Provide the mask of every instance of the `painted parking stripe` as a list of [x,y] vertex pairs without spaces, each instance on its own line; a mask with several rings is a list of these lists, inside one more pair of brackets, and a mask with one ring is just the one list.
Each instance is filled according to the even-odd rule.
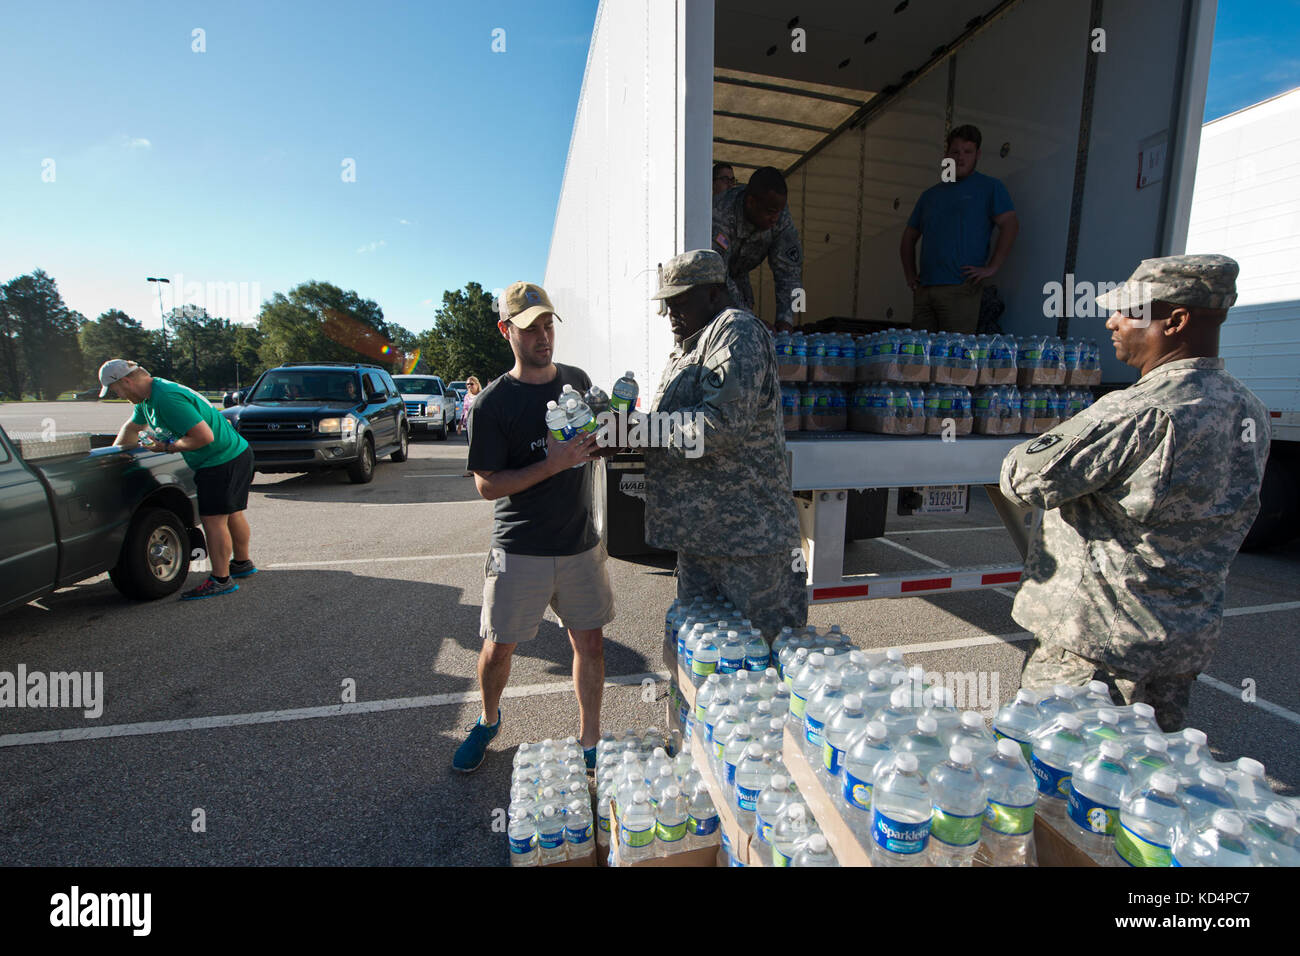
[[[481,701],[480,693],[476,691],[240,714],[124,724],[13,734],[0,736],[0,748],[120,737],[152,735],[375,713],[451,705],[461,705]],[[515,699],[574,691],[571,680],[507,688],[502,697]],[[646,672],[605,679],[605,687],[636,686],[648,679],[660,682],[670,679],[667,672]]]
[[1257,697],[1254,701],[1244,701],[1242,697],[1242,687],[1234,687],[1207,674],[1203,673],[1197,675],[1198,681],[1224,693],[1249,706],[1255,706],[1273,715],[1300,726],[1300,715],[1262,698]]

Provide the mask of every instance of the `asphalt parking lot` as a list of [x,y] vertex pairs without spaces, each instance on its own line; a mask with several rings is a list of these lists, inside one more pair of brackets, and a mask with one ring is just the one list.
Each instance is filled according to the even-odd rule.
[[[524,741],[577,733],[568,640],[552,617],[514,659],[501,733],[479,772],[465,777],[450,770],[451,755],[478,712],[475,678],[478,616],[492,508],[463,476],[465,444],[460,436],[443,443],[420,437],[403,465],[382,461],[371,485],[351,485],[343,475],[258,475],[250,504],[254,559],[263,570],[232,596],[197,602],[128,603],[102,575],[0,617],[0,670],[103,672],[105,703],[98,719],[70,710],[0,709],[0,865],[245,864],[505,864],[505,835],[493,830],[494,811],[506,806],[512,748]],[[1238,557],[1232,568],[1223,636],[1212,666],[1193,691],[1189,722],[1205,730],[1217,758],[1258,757],[1280,793],[1300,791],[1299,542],[1277,550]],[[929,671],[986,672],[999,700],[1013,696],[1026,642],[1010,615],[1010,592],[981,592],[815,606],[809,623],[842,626],[861,647],[899,646]],[[664,725],[663,680],[646,694],[643,680],[661,676],[662,620],[675,591],[671,562],[610,561],[619,617],[607,630],[605,730]],[[956,519],[892,518],[887,537],[850,546],[848,569],[885,571],[1012,561],[1016,554],[987,502],[977,497],[969,514]],[[127,406],[90,403],[0,406],[0,421],[9,431],[38,430],[48,417],[62,430],[116,431]],[[341,703],[351,681],[357,704]]]

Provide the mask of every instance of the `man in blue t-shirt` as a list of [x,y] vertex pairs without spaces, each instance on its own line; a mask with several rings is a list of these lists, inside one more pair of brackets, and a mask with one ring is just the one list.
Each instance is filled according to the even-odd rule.
[[[974,125],[955,127],[948,136],[944,167],[944,180],[926,190],[917,200],[901,239],[900,252],[906,281],[914,294],[912,327],[932,331],[974,333],[977,329],[983,283],[997,273],[1008,255],[1020,227],[1009,195],[1002,181],[974,171],[980,156],[981,133]],[[916,246],[922,238],[920,271],[916,264]],[[990,240],[994,225],[999,231],[990,253]]]

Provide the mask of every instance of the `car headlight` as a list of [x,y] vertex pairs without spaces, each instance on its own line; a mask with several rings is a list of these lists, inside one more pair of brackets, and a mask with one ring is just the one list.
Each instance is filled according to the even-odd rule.
[[317,424],[317,432],[323,435],[339,435],[345,439],[349,439],[355,436],[357,420],[353,415],[349,414],[339,418],[328,418],[319,420]]

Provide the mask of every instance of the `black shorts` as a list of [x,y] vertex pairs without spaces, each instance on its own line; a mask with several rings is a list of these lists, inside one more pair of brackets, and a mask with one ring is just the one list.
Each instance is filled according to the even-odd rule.
[[254,474],[254,456],[251,448],[247,448],[242,454],[223,464],[201,468],[195,472],[199,512],[200,516],[232,514],[246,510],[249,490]]

